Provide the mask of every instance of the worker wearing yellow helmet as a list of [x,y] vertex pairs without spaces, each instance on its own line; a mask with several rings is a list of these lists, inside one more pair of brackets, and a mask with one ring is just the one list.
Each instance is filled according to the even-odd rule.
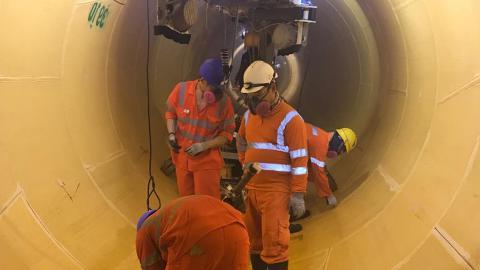
[[[355,132],[351,129],[347,128],[340,128],[332,132],[328,132],[320,128],[305,122],[305,125],[307,134],[308,154],[309,160],[308,171],[309,181],[314,182],[318,196],[326,199],[328,205],[333,206],[337,205],[337,200],[333,193],[332,187],[330,186],[325,166],[327,158],[333,159],[342,154],[351,152],[356,147],[357,139]],[[300,218],[304,218],[310,214],[306,210],[306,214]]]

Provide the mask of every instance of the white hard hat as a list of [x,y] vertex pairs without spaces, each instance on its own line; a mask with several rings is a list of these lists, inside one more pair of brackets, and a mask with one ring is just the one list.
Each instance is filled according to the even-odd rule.
[[244,73],[243,79],[244,83],[242,90],[241,88],[241,93],[254,93],[260,91],[264,87],[269,85],[277,76],[272,66],[267,63],[263,61],[257,60],[250,64]]

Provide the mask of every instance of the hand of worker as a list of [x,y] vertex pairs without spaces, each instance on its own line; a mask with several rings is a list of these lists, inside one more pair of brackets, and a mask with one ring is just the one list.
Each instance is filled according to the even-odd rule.
[[333,195],[329,195],[326,199],[327,203],[327,205],[335,207],[337,205],[337,201],[336,197],[332,194]]
[[193,144],[184,151],[191,156],[195,156],[204,151],[207,150],[207,147],[205,143],[204,142],[202,143],[195,143]]
[[178,152],[181,147],[178,145],[175,134],[174,133],[170,133],[168,137],[168,142],[170,147],[174,152],[178,153]]
[[291,194],[289,207],[292,214],[294,218],[298,218],[302,216],[305,212],[306,211],[305,206],[304,193],[300,192],[295,192]]

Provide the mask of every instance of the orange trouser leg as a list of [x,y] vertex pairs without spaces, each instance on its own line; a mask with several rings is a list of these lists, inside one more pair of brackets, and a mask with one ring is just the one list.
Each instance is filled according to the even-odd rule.
[[263,261],[269,264],[288,261],[288,249],[290,237],[289,226],[289,216],[288,207],[290,194],[281,192],[270,192],[254,190],[249,190],[247,196],[245,222],[248,230],[251,243],[250,249],[252,254],[260,254]]
[[180,196],[184,196],[193,195],[195,190],[194,189],[194,180],[193,173],[187,170],[182,168],[176,167],[176,171],[177,185],[179,193]]
[[216,198],[220,199],[220,186],[221,170],[219,169],[217,170],[201,170],[193,172],[194,184],[194,193],[197,195],[209,195]]
[[175,264],[167,264],[166,270],[192,270],[196,269],[223,270],[247,270],[249,258],[249,245],[248,234],[245,228],[240,223],[234,223],[220,228],[209,233],[197,242],[192,248],[189,253],[180,258]]
[[318,196],[323,198],[332,195],[333,193],[329,185],[328,178],[328,177],[325,172],[321,172],[316,170],[312,172],[313,174],[314,182]]

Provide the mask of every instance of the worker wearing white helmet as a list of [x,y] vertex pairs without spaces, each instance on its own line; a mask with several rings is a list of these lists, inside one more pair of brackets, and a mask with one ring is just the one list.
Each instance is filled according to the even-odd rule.
[[246,187],[247,191],[245,223],[249,232],[252,270],[288,270],[289,224],[289,207],[294,217],[301,217],[305,211],[304,193],[306,192],[308,159],[307,152],[307,139],[304,121],[295,109],[283,101],[276,89],[276,74],[271,65],[262,61],[255,61],[245,71],[242,91],[249,109],[245,114],[238,132],[237,141],[237,150],[239,154],[239,160],[244,164],[252,162],[258,163],[263,170],[252,178]]

